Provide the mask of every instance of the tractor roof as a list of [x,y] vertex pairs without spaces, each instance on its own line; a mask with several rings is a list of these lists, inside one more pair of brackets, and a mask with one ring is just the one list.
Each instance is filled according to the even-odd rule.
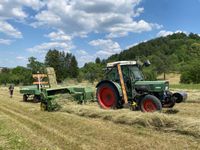
[[107,67],[112,67],[118,64],[123,65],[135,65],[138,63],[135,61],[117,61],[115,62],[107,63]]

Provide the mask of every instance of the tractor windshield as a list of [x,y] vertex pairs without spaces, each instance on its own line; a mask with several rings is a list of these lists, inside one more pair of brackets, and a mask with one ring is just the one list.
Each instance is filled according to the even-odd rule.
[[130,66],[130,71],[133,76],[134,80],[143,80],[144,78],[142,73],[138,67],[136,66]]

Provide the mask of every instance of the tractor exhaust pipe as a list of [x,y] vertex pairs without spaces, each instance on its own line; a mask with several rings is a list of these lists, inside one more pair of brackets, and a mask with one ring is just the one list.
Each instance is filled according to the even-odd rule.
[[173,98],[174,96],[176,103],[180,103],[185,101],[187,98],[187,93],[185,92],[177,92],[172,95]]

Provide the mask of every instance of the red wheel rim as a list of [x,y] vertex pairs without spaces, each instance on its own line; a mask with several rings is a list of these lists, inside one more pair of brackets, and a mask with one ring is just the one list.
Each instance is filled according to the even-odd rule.
[[143,105],[144,111],[149,112],[153,112],[157,110],[157,108],[155,104],[156,103],[152,103],[154,102],[150,99],[148,99],[144,101]]
[[107,109],[112,107],[115,103],[115,95],[113,90],[111,89],[113,88],[107,87],[103,87],[99,90],[98,97],[99,102],[102,107]]

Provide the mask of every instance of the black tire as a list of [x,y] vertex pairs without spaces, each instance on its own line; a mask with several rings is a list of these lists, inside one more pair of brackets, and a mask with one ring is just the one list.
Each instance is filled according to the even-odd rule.
[[97,98],[98,104],[99,104],[101,108],[106,109],[111,109],[111,108],[113,109],[122,108],[122,101],[120,97],[117,89],[110,83],[104,83],[100,84],[97,88],[96,96]]
[[23,101],[26,102],[28,101],[28,97],[25,93],[23,96]]
[[41,100],[41,99],[40,95],[35,95],[33,98],[33,102],[40,102]]
[[175,98],[172,98],[169,102],[163,105],[163,108],[173,108],[173,107],[175,104],[176,103]]
[[152,95],[147,95],[141,100],[140,105],[140,110],[143,112],[153,112],[158,111],[159,113],[162,109],[162,105],[159,99],[156,97]]

